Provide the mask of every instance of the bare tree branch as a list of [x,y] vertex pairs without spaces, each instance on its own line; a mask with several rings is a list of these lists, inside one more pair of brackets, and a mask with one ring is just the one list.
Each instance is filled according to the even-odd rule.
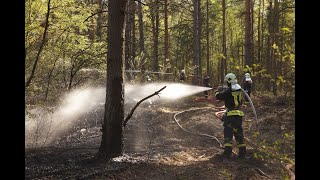
[[101,10],[103,11],[99,11],[91,15],[84,20],[83,23],[85,22],[90,18],[100,13],[107,12],[109,11],[105,10]]
[[141,100],[132,108],[130,113],[128,115],[124,121],[123,126],[125,127],[127,123],[127,122],[132,116],[135,110],[140,104],[141,103],[147,99],[153,96],[158,95],[159,95],[160,91],[161,91],[167,87],[165,85],[164,87],[152,94],[146,97]]

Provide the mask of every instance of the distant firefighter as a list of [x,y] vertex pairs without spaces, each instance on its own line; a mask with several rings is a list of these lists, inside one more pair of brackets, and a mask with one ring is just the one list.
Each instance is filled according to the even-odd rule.
[[147,75],[146,77],[146,81],[149,82],[151,82],[152,81],[150,77]]
[[[209,81],[210,79],[210,78],[208,75],[204,77],[203,82],[203,86],[208,87],[212,88],[211,87],[211,85]],[[209,91],[204,91],[205,97],[207,99],[209,95]]]
[[184,82],[186,77],[185,72],[185,70],[181,70],[179,77],[179,80],[183,82]]
[[[242,81],[242,86],[245,91],[249,96],[250,97],[252,85],[252,80],[249,73],[245,73],[244,77]],[[249,102],[248,98],[246,96],[245,98],[246,102]]]

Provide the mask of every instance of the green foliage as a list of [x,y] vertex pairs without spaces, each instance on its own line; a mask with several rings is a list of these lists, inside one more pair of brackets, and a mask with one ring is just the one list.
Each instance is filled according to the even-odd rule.
[[[295,46],[295,24],[294,2],[286,0],[279,2],[280,9],[283,9],[279,26],[278,40],[277,44],[272,44],[272,49],[276,50],[277,59],[282,63],[282,69],[275,78],[267,65],[267,43],[272,34],[268,33],[268,2],[264,1],[263,18],[259,20],[265,25],[261,33],[261,56],[260,63],[257,57],[257,31],[258,9],[256,4],[254,10],[254,31],[255,57],[252,67],[244,66],[243,59],[245,50],[244,37],[244,3],[240,1],[227,1],[227,7],[226,29],[227,55],[222,54],[222,9],[221,2],[210,0],[208,13],[206,10],[206,2],[201,3],[201,62],[203,72],[206,72],[206,45],[209,44],[209,72],[214,84],[218,83],[219,65],[222,59],[226,59],[228,71],[234,71],[240,76],[247,71],[251,72],[257,89],[264,90],[264,84],[274,79],[281,91],[294,91],[295,56],[294,52]],[[57,90],[63,91],[67,89],[71,73],[75,73],[75,79],[87,78],[82,74],[77,73],[84,68],[97,68],[101,70],[107,69],[105,61],[107,48],[106,39],[107,13],[102,13],[102,36],[98,38],[95,34],[97,26],[97,15],[87,18],[100,10],[98,4],[91,1],[63,0],[51,2],[51,8],[48,31],[46,42],[40,57],[33,83],[27,90],[27,96],[37,96],[42,97],[46,90],[49,79],[49,72],[53,70],[50,83],[51,97],[58,94]],[[160,70],[174,72],[185,68],[187,70],[192,67],[193,51],[193,5],[191,1],[182,2],[178,0],[173,0],[168,4],[169,28],[169,61],[164,60],[163,4],[159,6],[160,23],[158,49]],[[30,75],[42,38],[47,8],[47,0],[26,0],[25,5],[25,37],[26,57],[25,61],[26,77]],[[138,69],[143,63],[147,70],[151,70],[154,57],[153,50],[154,44],[151,15],[155,15],[154,6],[154,1],[149,1],[147,6],[143,6],[143,20],[145,51],[143,55],[139,54],[139,48],[136,48],[138,56],[134,61]],[[208,30],[209,34],[209,42],[206,38],[207,13],[209,20]],[[140,41],[138,34],[138,28],[136,28],[136,46]],[[93,32],[94,38],[88,38]]]
[[[95,12],[98,6],[97,4],[91,4],[89,5],[82,1],[72,0],[62,0],[60,1],[51,1],[50,7],[49,22],[48,30],[45,43],[35,72],[35,77],[31,84],[26,90],[27,101],[37,98],[34,102],[39,102],[44,99],[47,89],[49,89],[49,97],[54,98],[63,91],[67,90],[70,79],[78,79],[71,85],[77,85],[78,80],[87,78],[78,76],[78,72],[83,68],[102,68],[106,58],[106,41],[96,41],[89,38],[89,32],[92,27],[96,25],[96,18],[91,18],[85,21],[89,16]],[[26,70],[26,77],[29,77],[31,71],[42,40],[47,10],[47,1],[37,0],[32,1],[26,1],[25,35],[26,59],[25,58]],[[79,85],[84,81],[80,80]]]
[[[257,147],[256,152],[253,153],[253,158],[263,160],[261,161],[266,161],[275,164],[295,164],[295,147],[294,143],[295,139],[293,132],[283,132],[282,134],[282,138],[277,140],[268,141],[267,142],[265,138],[262,142],[260,139],[263,138],[261,134],[257,134],[253,135],[253,137],[257,143],[256,145]],[[285,176],[287,172],[282,172],[282,175]]]

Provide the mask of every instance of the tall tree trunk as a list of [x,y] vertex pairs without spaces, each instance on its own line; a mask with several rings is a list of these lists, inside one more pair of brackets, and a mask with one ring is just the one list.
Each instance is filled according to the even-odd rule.
[[123,69],[124,61],[125,31],[125,11],[127,0],[108,0],[108,31],[107,42],[108,46],[107,61],[107,77],[106,98],[104,118],[104,121],[102,125],[102,138],[100,147],[97,156],[109,159],[115,157],[122,155],[123,151],[123,131],[124,109],[124,84],[123,76],[124,72]]
[[[170,63],[171,65],[171,61],[169,51],[169,40],[168,23],[168,0],[164,0],[164,24],[165,28],[164,45],[165,53],[164,64],[163,62],[165,69],[166,67],[165,71],[167,73],[171,72],[170,71],[170,70],[171,69],[167,68],[167,64]],[[168,80],[168,76],[164,75],[164,79],[167,80]]]
[[209,75],[210,66],[209,65],[209,57],[210,59],[209,50],[209,0],[206,0],[206,14],[207,12],[206,17],[206,42],[207,40],[206,49],[206,74]]
[[[130,5],[132,0],[128,0],[128,2],[126,8],[129,14],[127,15],[125,19],[126,23],[125,36],[126,36],[125,47],[125,69],[128,70],[132,69],[131,64],[130,66],[131,56],[131,23],[131,14],[130,16],[131,10]],[[125,77],[129,80],[133,79],[132,78],[131,73],[126,73],[126,75]]]
[[[199,69],[197,77],[201,78],[202,76],[202,53],[201,42],[202,26],[203,22],[203,18],[201,10],[201,0],[198,0],[198,39],[199,55]],[[202,85],[202,80],[200,80],[200,85]]]
[[51,81],[53,72],[55,68],[56,63],[58,59],[57,57],[54,62],[53,66],[50,70],[48,76],[47,86],[46,87],[44,100],[46,101],[47,99],[50,88]]
[[245,0],[246,13],[245,20],[245,66],[247,65],[250,67],[252,67],[253,61],[253,40],[252,21],[252,1],[250,0]]
[[199,35],[198,31],[199,26],[198,13],[199,8],[198,7],[199,3],[197,2],[200,0],[193,0],[193,5],[194,9],[193,14],[193,63],[192,63],[195,69],[193,71],[194,75],[192,79],[192,84],[197,84],[198,80],[199,62],[199,46],[198,41]]
[[136,9],[136,5],[135,1],[132,1],[131,6],[131,26],[132,24],[131,29],[132,27],[131,31],[132,35],[131,36],[131,55],[132,55],[131,59],[136,70],[137,69],[139,68],[136,63],[135,61],[136,53],[136,34],[135,17]]
[[36,57],[31,73],[25,85],[26,89],[30,84],[31,82],[34,77],[34,75],[38,62],[40,58],[40,55],[46,42],[46,38],[49,24],[49,17],[51,8],[50,5],[51,0],[48,0],[47,7],[47,11],[45,24],[44,31],[41,43],[38,51]]
[[[274,96],[277,96],[277,88],[278,70],[278,65],[279,57],[277,54],[279,53],[279,49],[277,48],[271,48],[273,49],[272,52],[273,59],[272,63],[273,75],[274,82],[273,80],[273,92]],[[274,19],[273,24],[274,22],[273,29],[273,44],[276,44],[274,45],[279,46],[278,40],[279,24],[279,4],[278,0],[274,0],[274,8],[273,15]]]
[[261,28],[260,30],[261,24],[261,0],[259,0],[258,15],[258,20],[257,31],[258,35],[257,44],[257,57],[258,55],[257,59],[258,63],[261,63]]
[[94,42],[95,37],[95,33],[94,20],[92,17],[90,20],[91,22],[88,29],[88,37],[91,42]]
[[[269,75],[272,75],[272,47],[271,47],[273,43],[272,40],[273,30],[272,25],[273,27],[273,9],[272,0],[269,1],[269,6],[268,8],[269,10],[267,18],[268,28],[267,46],[267,58],[266,62],[267,72]],[[271,85],[270,80],[266,80],[268,81],[265,84],[265,90],[266,88],[269,92]]]
[[[252,64],[256,63],[255,62],[254,51],[254,1],[256,0],[251,0],[250,6],[251,18],[251,36],[252,48],[251,53],[252,51]],[[253,74],[254,72],[254,67],[253,69]]]
[[264,58],[265,60],[264,55],[265,54],[264,51],[265,53],[264,48],[264,34],[265,30],[264,23],[264,10],[265,12],[264,7],[264,0],[262,0],[262,4],[261,17],[261,51],[262,49],[261,54],[261,66],[264,62]]
[[226,62],[227,56],[226,37],[226,3],[225,1],[227,0],[222,0],[222,5],[223,21],[223,31],[222,48],[223,55],[224,57],[222,58],[221,67],[221,83],[223,83],[224,79],[224,75],[227,74],[227,67]]
[[[164,46],[165,48],[165,59],[163,60],[167,61],[165,60],[169,59],[169,53],[168,38],[169,34],[168,33],[168,0],[164,0],[164,18],[165,34]],[[167,62],[163,63],[165,64]]]
[[[102,33],[102,29],[103,17],[102,13],[98,13],[97,21],[96,34],[99,38],[100,41],[101,39]],[[99,6],[97,11],[99,12],[103,10],[103,1],[101,0],[97,0]]]
[[146,54],[145,56],[144,40],[143,22],[143,12],[141,0],[140,0],[138,4],[138,9],[139,25],[139,39],[140,51],[140,55],[144,54],[143,55],[143,57],[141,59],[142,63],[141,64],[141,69],[144,73],[145,69],[145,58]]
[[152,22],[153,38],[153,62],[152,67],[153,71],[159,71],[159,56],[158,51],[159,33],[159,0],[155,0],[154,7],[152,7],[151,18],[152,18]]
[[[284,70],[283,65],[283,60],[282,62],[283,57],[284,47],[285,31],[281,36],[279,40],[280,42],[279,53],[280,51],[279,61],[278,59],[279,63],[279,73],[282,77],[283,75],[283,71],[284,73],[283,68]],[[281,18],[281,23],[280,27],[283,27],[284,25],[285,18],[285,14],[284,11],[282,11],[281,16],[279,15],[279,19]],[[280,89],[283,89],[283,84],[284,83],[280,82]]]

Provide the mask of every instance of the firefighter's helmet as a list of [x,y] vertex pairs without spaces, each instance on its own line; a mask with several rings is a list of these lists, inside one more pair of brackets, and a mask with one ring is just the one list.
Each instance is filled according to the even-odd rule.
[[225,80],[224,78],[225,82],[227,82],[227,83],[232,85],[237,84],[237,79],[235,75],[236,74],[230,73],[229,73],[225,76]]

